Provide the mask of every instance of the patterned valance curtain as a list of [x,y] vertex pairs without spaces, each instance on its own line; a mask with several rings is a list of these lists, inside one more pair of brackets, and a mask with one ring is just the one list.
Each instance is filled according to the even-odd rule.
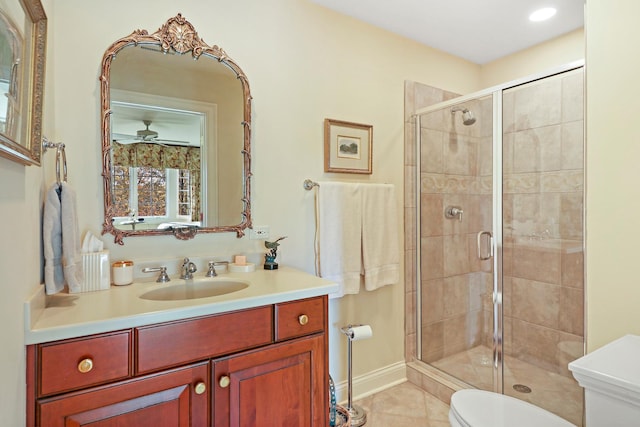
[[113,163],[120,166],[137,167],[151,167],[159,169],[169,168],[176,169],[200,170],[200,147],[168,146],[152,143],[121,144],[114,141],[113,146]]
[[182,169],[189,170],[191,175],[192,211],[192,221],[200,221],[200,147],[168,146],[152,143],[143,143],[123,144],[113,141],[112,147],[113,163],[115,165],[127,167],[150,167],[158,169]]

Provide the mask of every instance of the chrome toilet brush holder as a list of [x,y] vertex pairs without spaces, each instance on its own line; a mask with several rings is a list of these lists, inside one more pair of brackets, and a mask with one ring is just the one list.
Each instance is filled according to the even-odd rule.
[[363,338],[371,337],[371,330],[369,326],[365,325],[348,325],[348,326],[341,328],[340,331],[347,336],[348,340],[347,352],[348,386],[348,403],[346,408],[350,416],[350,426],[361,426],[365,424],[367,420],[367,415],[363,408],[352,403],[352,341],[355,339],[361,339],[354,328],[366,328]]

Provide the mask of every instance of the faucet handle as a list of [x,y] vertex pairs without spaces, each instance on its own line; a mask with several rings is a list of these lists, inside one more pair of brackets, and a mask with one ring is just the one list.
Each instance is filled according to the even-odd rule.
[[216,262],[214,261],[209,261],[208,264],[208,270],[206,274],[206,277],[216,277],[217,275],[217,271],[216,273],[215,266]]
[[142,269],[143,274],[144,273],[155,272],[160,272],[159,276],[156,280],[156,282],[163,283],[169,282],[170,280],[169,276],[167,275],[166,268],[165,266],[161,266],[159,267],[147,267]]

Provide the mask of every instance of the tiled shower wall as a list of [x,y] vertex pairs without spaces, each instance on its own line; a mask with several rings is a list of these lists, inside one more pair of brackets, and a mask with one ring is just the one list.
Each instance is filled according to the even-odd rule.
[[[582,349],[583,336],[582,219],[583,171],[582,72],[578,71],[526,85],[505,93],[504,102],[504,275],[505,352],[551,371],[566,374],[566,363]],[[416,244],[420,241],[422,253],[423,360],[432,361],[480,344],[491,345],[491,265],[478,263],[475,252],[477,231],[491,229],[492,158],[491,154],[492,106],[489,98],[476,100],[465,104],[478,119],[473,126],[464,126],[459,113],[452,115],[448,109],[422,117],[422,167],[419,183],[416,175],[415,130],[411,112],[458,96],[452,93],[414,82],[405,82],[405,182],[406,338],[406,361],[414,361],[416,352],[415,263]],[[432,383],[410,368],[409,379],[448,401],[450,391]],[[461,206],[464,211],[462,222],[444,219],[444,208],[449,205]],[[421,186],[421,236],[417,237],[415,186]]]
[[[487,332],[492,330],[487,321],[491,320],[491,311],[482,310],[490,306],[482,302],[491,296],[491,261],[478,261],[476,233],[492,229],[492,153],[491,99],[471,101],[464,104],[478,120],[470,126],[463,125],[461,112],[453,114],[449,108],[421,116],[421,171],[420,175],[421,213],[420,221],[422,320],[422,361],[431,362],[486,343]],[[444,214],[447,207],[458,207],[463,210],[462,218],[446,218]]]
[[505,91],[503,99],[503,169],[504,179],[503,190],[504,256],[503,261],[504,353],[550,371],[571,377],[566,365],[583,354],[584,311],[583,274],[583,195],[584,191],[583,74],[581,69]]

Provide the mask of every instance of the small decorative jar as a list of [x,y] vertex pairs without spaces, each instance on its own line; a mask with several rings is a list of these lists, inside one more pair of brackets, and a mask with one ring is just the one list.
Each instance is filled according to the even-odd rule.
[[119,286],[132,284],[133,280],[133,261],[126,260],[124,261],[117,261],[112,264],[112,280],[113,284]]

